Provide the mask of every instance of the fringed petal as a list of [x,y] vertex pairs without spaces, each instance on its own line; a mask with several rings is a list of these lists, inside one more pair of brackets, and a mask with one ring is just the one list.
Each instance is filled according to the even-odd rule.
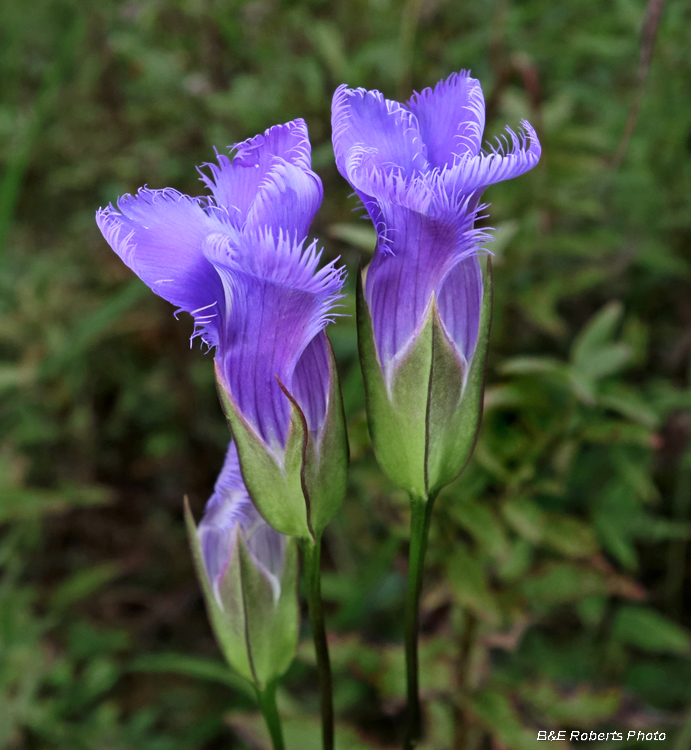
[[385,99],[379,91],[368,91],[361,88],[352,90],[343,85],[335,91],[332,107],[332,127],[335,158],[339,170],[343,176],[350,180],[351,169],[359,168],[365,171],[374,170],[383,174],[412,175],[427,168],[424,144],[421,139],[417,121],[414,115],[397,102]]
[[223,225],[212,215],[207,214],[198,201],[171,189],[153,191],[143,187],[135,196],[125,195],[118,199],[116,208],[111,205],[97,212],[96,220],[105,239],[125,263],[156,293],[181,309],[193,315],[200,334],[209,346],[217,345],[219,327],[225,311],[223,288],[217,273],[201,251],[204,239],[211,232],[223,231]]
[[242,413],[270,447],[279,448],[285,446],[290,416],[289,401],[281,389],[278,380],[286,387],[290,386],[297,363],[310,342],[332,320],[334,303],[340,296],[344,273],[331,262],[317,272],[320,256],[314,243],[306,248],[282,235],[276,238],[269,232],[239,247],[231,246],[224,235],[215,235],[207,239],[205,252],[223,280],[229,312],[227,326],[217,357],[226,382]]
[[220,584],[227,570],[238,533],[243,536],[256,565],[264,574],[274,590],[274,595],[278,598],[285,554],[285,537],[269,526],[260,515],[248,495],[241,473],[235,444],[231,441],[223,466],[205,510],[204,517],[197,528],[208,576],[215,594],[220,601],[219,590]]
[[417,118],[422,139],[427,148],[427,157],[432,168],[444,169],[452,166],[458,157],[477,156],[480,151],[485,122],[485,105],[480,82],[470,77],[467,71],[463,71],[437,83],[433,91],[430,87],[414,95],[407,105]]
[[247,214],[245,227],[246,231],[272,229],[275,237],[281,232],[298,242],[304,239],[308,234],[310,225],[321,203],[323,195],[321,180],[314,172],[297,167],[279,158],[275,158],[273,163],[258,187],[256,196]]
[[[226,155],[217,155],[218,164],[207,164],[211,176],[201,173],[201,179],[211,191],[220,215],[238,229],[243,228],[255,200],[276,164],[283,163],[295,167],[297,171],[309,172],[319,191],[322,189],[317,177],[310,170],[311,147],[305,122],[301,118],[288,123],[270,128],[262,134],[230,147],[234,154],[232,161]],[[315,184],[309,186],[310,193],[315,190]]]
[[453,167],[442,172],[439,177],[441,189],[450,197],[466,196],[474,192],[479,191],[492,184],[519,176],[536,166],[541,155],[541,147],[535,129],[526,121],[522,121],[523,132],[518,134],[509,128],[506,129],[511,142],[510,147],[507,139],[504,135],[504,142],[498,141],[498,145],[492,148],[490,154],[484,153],[477,156],[466,155],[457,160]]

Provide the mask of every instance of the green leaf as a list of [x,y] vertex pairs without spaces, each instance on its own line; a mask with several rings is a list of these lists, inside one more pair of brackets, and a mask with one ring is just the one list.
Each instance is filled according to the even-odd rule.
[[523,357],[515,357],[504,361],[498,369],[501,374],[506,375],[552,375],[562,379],[566,377],[566,365],[559,360],[550,357],[540,356],[525,356]]
[[622,606],[617,613],[612,630],[611,636],[614,641],[646,651],[654,653],[667,653],[682,656],[691,656],[691,633],[652,609],[630,606]]
[[513,706],[505,695],[488,689],[477,691],[471,698],[469,704],[470,710],[481,724],[506,747],[512,750],[527,750],[535,747],[535,733],[523,727],[521,720]]
[[458,545],[448,559],[445,567],[446,575],[456,602],[463,607],[467,607],[481,619],[496,628],[501,622],[501,613],[496,600],[488,584],[483,567],[470,553],[465,545]]
[[529,682],[521,685],[520,692],[521,698],[535,709],[540,717],[559,726],[581,726],[588,729],[611,717],[619,709],[622,697],[620,688],[615,687],[601,690],[596,690],[583,686],[563,692],[547,680],[536,682]]
[[612,301],[601,309],[588,323],[574,340],[571,350],[571,360],[577,368],[587,371],[589,360],[599,352],[607,347],[612,340],[623,315],[623,305],[618,301]]
[[110,502],[110,492],[105,488],[97,486],[78,486],[57,490],[47,490],[35,488],[0,488],[0,523],[36,518],[46,514],[54,514],[64,512],[75,507],[85,507],[102,505]]
[[565,563],[551,563],[544,566],[541,570],[525,579],[520,587],[528,600],[541,604],[556,604],[577,601],[590,596],[607,594],[607,583],[603,574],[592,568]]
[[448,503],[448,511],[474,538],[479,545],[491,556],[498,558],[506,556],[509,551],[509,544],[505,530],[500,518],[484,503],[466,498],[461,500],[451,499]]
[[547,546],[567,557],[576,558],[586,558],[596,554],[599,548],[596,538],[591,529],[584,523],[570,516],[553,513],[545,513],[543,523],[543,534],[542,541]]
[[244,694],[249,698],[256,699],[255,691],[249,683],[238,675],[222,662],[212,659],[175,653],[157,653],[147,654],[136,658],[129,664],[129,672],[173,673],[198,679],[221,683]]
[[633,351],[629,345],[624,343],[613,343],[604,348],[593,351],[587,359],[576,364],[576,369],[587,377],[595,381],[623,370],[631,360],[633,355]]
[[[285,716],[282,720],[282,724],[286,747],[291,748],[302,748],[310,750],[321,746],[321,725],[319,719],[311,715],[301,714],[297,716]],[[228,722],[231,728],[254,750],[271,750],[273,746],[267,730],[265,721],[260,713],[242,713],[233,712],[228,717]],[[335,737],[337,750],[372,750],[371,742],[361,739],[356,729],[349,725],[339,722],[335,725]]]
[[513,497],[502,504],[502,512],[509,525],[518,533],[533,543],[537,543],[541,541],[545,532],[546,517],[544,511],[531,499],[524,497]]
[[92,593],[111,581],[120,574],[120,567],[115,563],[104,563],[78,572],[70,577],[60,585],[51,598],[51,607],[56,610],[61,611],[78,601],[87,597]]

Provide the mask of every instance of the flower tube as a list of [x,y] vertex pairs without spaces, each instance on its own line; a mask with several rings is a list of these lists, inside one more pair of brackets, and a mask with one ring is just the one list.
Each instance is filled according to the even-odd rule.
[[222,154],[202,177],[212,195],[195,199],[174,191],[141,189],[136,196],[126,195],[97,214],[97,222],[106,240],[122,259],[154,292],[195,317],[195,332],[215,353],[218,389],[238,450],[244,480],[250,495],[262,515],[278,532],[315,540],[342,501],[345,488],[347,445],[335,363],[324,329],[330,321],[344,281],[344,270],[330,263],[318,270],[320,256],[315,243],[306,244],[308,229],[323,197],[320,179],[310,168],[310,145],[304,121],[295,120],[235,146],[232,160]]
[[471,455],[480,421],[484,371],[491,314],[491,266],[484,278],[478,256],[489,234],[475,227],[481,193],[490,184],[517,176],[534,167],[540,156],[540,144],[533,128],[525,121],[521,135],[509,130],[510,147],[481,152],[485,112],[481,84],[463,71],[414,96],[406,105],[385,99],[380,92],[339,87],[334,95],[332,111],[333,141],[338,169],[354,188],[377,230],[377,247],[359,289],[358,326],[372,438],[378,461],[391,479],[417,498],[426,499],[458,475]]

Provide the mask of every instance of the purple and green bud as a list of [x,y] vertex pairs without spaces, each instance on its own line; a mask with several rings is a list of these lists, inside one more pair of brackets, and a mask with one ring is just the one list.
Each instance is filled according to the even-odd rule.
[[231,442],[221,471],[201,522],[196,529],[187,503],[185,509],[186,522],[196,570],[205,598],[210,621],[220,647],[227,661],[237,672],[262,690],[285,673],[294,658],[299,628],[297,541],[276,531],[266,523],[252,503],[242,479],[235,445]]
[[475,228],[481,194],[488,185],[520,175],[535,166],[541,153],[537,134],[527,121],[521,134],[508,130],[511,147],[480,151],[486,113],[480,83],[461,72],[416,95],[405,105],[385,99],[380,92],[339,87],[334,96],[332,110],[333,140],[337,166],[362,201],[377,231],[377,244],[372,261],[358,284],[358,333],[372,439],[379,463],[392,480],[419,499],[430,497],[461,473],[473,450],[481,418],[485,363],[491,322],[491,264],[487,262],[484,275],[480,259],[484,244],[491,238],[486,230]]
[[250,496],[265,520],[281,533],[315,540],[341,503],[345,490],[347,446],[339,385],[333,355],[324,330],[331,319],[344,282],[344,271],[332,262],[319,269],[320,255],[315,243],[307,244],[307,232],[322,199],[322,184],[310,165],[310,146],[305,122],[297,119],[235,146],[232,160],[222,154],[202,177],[212,195],[195,199],[171,190],[140,190],[136,197],[127,195],[97,213],[97,221],[107,241],[129,267],[158,294],[195,317],[195,335],[214,348],[219,393],[237,446],[242,474]]

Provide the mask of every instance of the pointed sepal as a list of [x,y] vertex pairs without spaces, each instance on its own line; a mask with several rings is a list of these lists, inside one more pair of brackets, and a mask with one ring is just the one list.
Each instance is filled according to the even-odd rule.
[[[438,315],[434,317],[429,401],[427,466],[429,494],[435,494],[444,486],[459,476],[472,456],[479,433],[482,417],[486,369],[492,320],[493,298],[493,280],[491,259],[488,255],[484,277],[482,303],[476,347],[464,384],[462,382],[462,368],[455,350],[444,330]],[[463,393],[459,400],[459,390]]]
[[309,431],[305,416],[296,399],[283,383],[279,383],[291,407],[291,421],[285,447],[278,449],[269,447],[243,416],[216,366],[216,377],[219,396],[237,448],[243,479],[252,500],[262,516],[274,529],[288,536],[316,540],[340,506],[345,495],[348,453],[348,448],[342,400],[335,360],[331,346],[327,339],[329,362],[329,390],[325,418],[317,437]]
[[425,499],[436,493],[460,474],[472,455],[479,431],[482,414],[485,373],[492,314],[492,267],[488,257],[484,280],[483,297],[477,345],[468,370],[444,330],[434,298],[416,337],[398,363],[388,384],[378,357],[371,318],[365,297],[362,273],[357,285],[358,342],[366,392],[369,427],[376,456],[386,474],[415,499]]

